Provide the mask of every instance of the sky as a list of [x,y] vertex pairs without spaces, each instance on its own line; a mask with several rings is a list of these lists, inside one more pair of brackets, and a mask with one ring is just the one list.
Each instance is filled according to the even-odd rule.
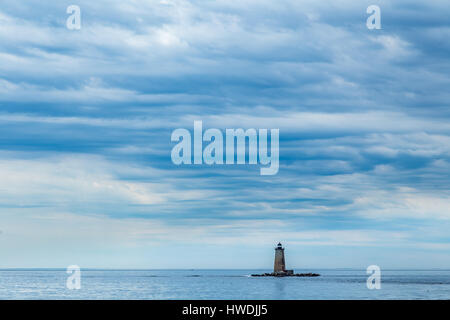
[[[450,7],[448,0],[410,1],[291,0],[145,1],[71,1],[1,0],[0,13],[0,268],[63,267],[76,264],[83,268],[273,268],[273,247],[281,240],[286,249],[286,263],[288,268],[364,268],[374,264],[384,268],[446,268],[450,267]],[[279,172],[273,176],[261,176],[259,165],[175,165],[171,160],[171,132],[180,127],[192,131],[195,120],[202,121],[204,128],[279,129]],[[67,7],[74,4],[81,8],[81,30],[66,29]],[[366,7],[374,4],[381,8],[381,29],[368,30]]]

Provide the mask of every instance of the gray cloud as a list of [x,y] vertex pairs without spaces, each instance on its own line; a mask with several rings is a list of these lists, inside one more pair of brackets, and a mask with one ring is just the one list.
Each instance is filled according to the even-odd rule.
[[[277,227],[270,234],[286,233],[293,242],[303,242],[294,232],[305,231],[304,236],[318,244],[333,241],[347,245],[355,238],[347,238],[347,231],[374,229],[371,239],[382,239],[385,232],[405,232],[407,236],[396,238],[400,246],[407,247],[416,242],[446,249],[449,244],[441,237],[423,237],[416,225],[420,222],[440,233],[448,220],[450,158],[448,89],[450,80],[448,5],[446,1],[381,1],[382,30],[367,30],[365,25],[367,1],[242,1],[153,1],[139,2],[77,1],[82,10],[82,30],[73,32],[65,28],[67,0],[49,4],[38,1],[21,2],[4,0],[0,12],[0,164],[4,179],[0,184],[3,209],[23,208],[44,216],[41,207],[85,217],[101,215],[104,219],[140,219],[152,221],[166,231],[165,238],[180,242],[170,235],[178,228],[164,228],[168,225],[203,223],[208,231],[201,234],[212,239],[211,230],[218,226],[227,243],[259,233],[256,221],[269,221]],[[202,120],[205,127],[230,128],[280,128],[280,172],[272,178],[260,177],[256,167],[175,167],[170,160],[170,132],[180,126],[192,130],[193,120]],[[306,230],[343,230],[322,241]],[[235,229],[236,224],[244,220],[253,222]]]

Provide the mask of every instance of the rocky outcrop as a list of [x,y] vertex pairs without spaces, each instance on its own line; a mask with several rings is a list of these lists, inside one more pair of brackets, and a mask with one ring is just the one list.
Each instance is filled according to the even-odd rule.
[[253,277],[316,277],[320,276],[320,274],[314,273],[296,273],[298,274],[283,272],[276,272],[278,273],[274,273],[254,274],[250,275]]

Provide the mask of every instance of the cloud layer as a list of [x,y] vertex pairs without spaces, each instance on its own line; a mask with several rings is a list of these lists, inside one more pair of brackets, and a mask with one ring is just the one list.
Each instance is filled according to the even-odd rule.
[[[411,262],[417,266],[440,267],[448,265],[450,206],[450,104],[450,47],[447,40],[450,34],[449,7],[446,0],[381,2],[382,30],[368,30],[365,23],[369,1],[230,1],[78,1],[82,15],[82,29],[77,31],[65,29],[67,1],[55,3],[3,1],[0,11],[0,183],[0,246],[5,254],[0,266],[64,266],[80,260],[87,266],[194,267],[265,267],[266,261],[257,257],[281,239],[303,255],[292,264],[326,266],[330,254],[336,259],[332,266],[363,266],[374,263],[402,267]],[[175,166],[170,160],[170,133],[177,128],[192,129],[194,120],[202,120],[204,128],[280,128],[280,170],[276,176],[260,177],[258,166]],[[190,249],[195,257],[181,262],[161,253],[165,243],[172,257]],[[152,262],[153,256],[163,254],[158,263]],[[215,263],[206,258],[213,253]]]

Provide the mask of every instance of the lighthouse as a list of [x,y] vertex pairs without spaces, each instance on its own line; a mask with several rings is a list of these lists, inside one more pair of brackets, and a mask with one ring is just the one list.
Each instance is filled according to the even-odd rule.
[[275,247],[275,251],[274,268],[274,273],[278,273],[285,272],[285,263],[284,248],[283,248],[281,243],[278,243],[277,247]]
[[284,251],[285,249],[283,248],[281,243],[278,243],[277,247],[275,247],[274,271],[273,273],[275,274],[284,275],[288,275],[293,274],[293,270],[286,270],[286,266],[285,259]]
[[316,277],[321,275],[314,273],[306,273],[294,274],[294,270],[286,270],[286,267],[284,251],[285,250],[280,242],[275,248],[274,270],[272,273],[256,274],[252,274],[253,277],[284,277],[288,276],[303,277]]

